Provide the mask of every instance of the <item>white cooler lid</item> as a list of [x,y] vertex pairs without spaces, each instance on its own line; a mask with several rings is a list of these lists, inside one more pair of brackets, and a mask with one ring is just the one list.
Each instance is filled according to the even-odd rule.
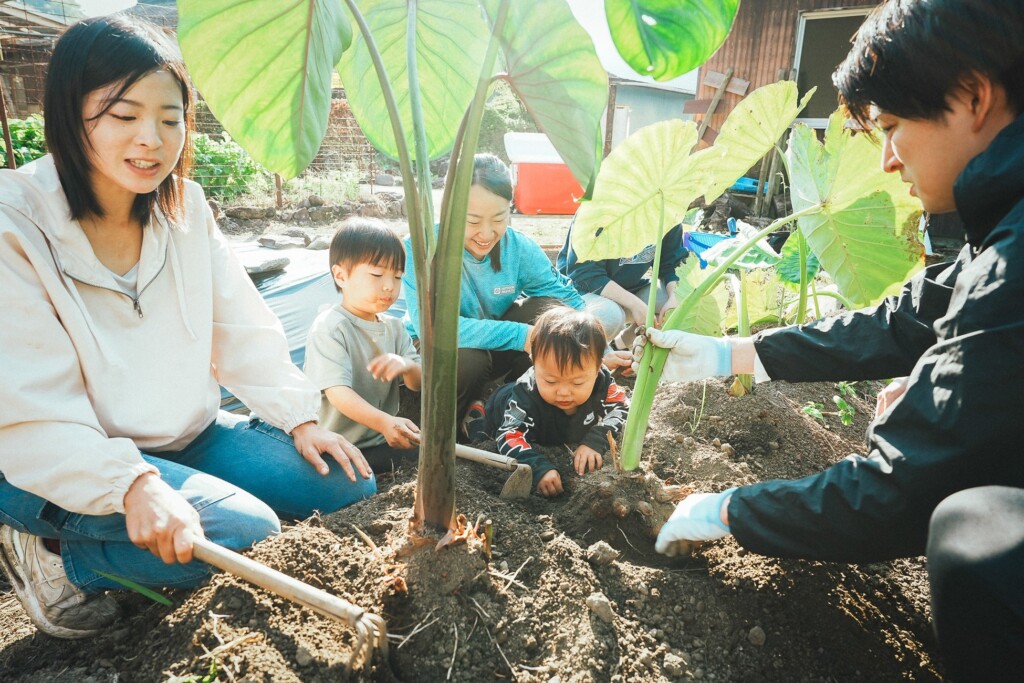
[[504,135],[504,142],[506,153],[512,163],[564,163],[562,159],[547,136],[542,133],[509,132]]

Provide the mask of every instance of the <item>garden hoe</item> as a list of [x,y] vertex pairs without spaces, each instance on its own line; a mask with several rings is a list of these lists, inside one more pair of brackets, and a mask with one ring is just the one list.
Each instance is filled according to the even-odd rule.
[[502,488],[500,497],[512,499],[529,497],[533,487],[533,477],[531,467],[512,458],[463,445],[457,444],[454,451],[458,457],[513,472]]
[[387,636],[386,625],[382,617],[372,614],[344,600],[232,551],[206,539],[194,539],[193,553],[195,558],[256,585],[278,596],[298,603],[329,618],[343,622],[355,628],[357,637],[350,663],[352,670],[362,661],[364,669],[368,669],[376,647],[380,648],[386,657],[387,651]]

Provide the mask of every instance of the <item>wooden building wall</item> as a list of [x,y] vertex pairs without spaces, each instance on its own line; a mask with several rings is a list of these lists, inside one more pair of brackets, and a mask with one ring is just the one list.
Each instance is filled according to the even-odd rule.
[[[735,77],[750,81],[748,93],[758,87],[776,81],[779,70],[792,68],[796,52],[796,41],[800,12],[879,5],[879,0],[742,0],[732,31],[719,50],[701,67],[697,99],[712,99],[716,90],[703,85],[704,74],[710,71],[725,73],[729,67],[733,67]],[[716,130],[720,129],[725,117],[741,97],[725,92],[709,125]]]

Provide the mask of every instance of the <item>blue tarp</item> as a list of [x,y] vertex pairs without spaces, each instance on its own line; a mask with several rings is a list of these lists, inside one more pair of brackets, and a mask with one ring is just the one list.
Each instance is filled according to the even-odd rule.
[[[232,243],[233,250],[244,265],[254,265],[275,258],[289,258],[289,264],[282,270],[267,274],[253,277],[254,282],[270,308],[282,322],[292,361],[301,368],[304,362],[307,333],[314,319],[325,308],[340,302],[342,296],[336,290],[328,266],[328,250],[315,251],[304,249],[274,250],[263,247],[256,242]],[[242,403],[222,387],[222,408],[231,411],[242,407]],[[406,311],[403,292],[387,313],[401,318]]]

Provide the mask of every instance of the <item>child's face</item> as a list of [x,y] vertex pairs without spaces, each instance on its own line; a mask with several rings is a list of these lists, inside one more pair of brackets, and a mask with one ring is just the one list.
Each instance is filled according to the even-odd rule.
[[332,273],[343,294],[342,307],[360,318],[371,321],[376,320],[378,314],[387,310],[395,301],[400,291],[402,271],[388,267],[367,263],[360,263],[349,269],[337,264],[332,267]]
[[583,367],[575,366],[560,368],[552,354],[544,354],[534,358],[534,367],[538,391],[545,402],[560,409],[568,415],[575,414],[579,406],[583,405],[590,397],[599,374],[600,364],[585,358]]
[[482,259],[489,254],[502,238],[508,227],[510,207],[508,200],[491,192],[480,185],[472,185],[469,193],[467,209],[467,221],[464,245],[465,249],[478,259]]

